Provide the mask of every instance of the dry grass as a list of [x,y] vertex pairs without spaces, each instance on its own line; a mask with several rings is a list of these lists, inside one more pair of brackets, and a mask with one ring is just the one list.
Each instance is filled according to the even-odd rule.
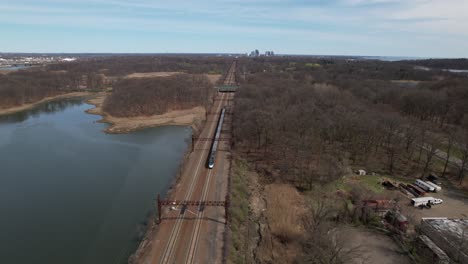
[[[181,74],[183,72],[148,72],[144,73],[134,73],[126,75],[125,78],[146,78],[165,77],[169,77],[177,74]],[[222,76],[221,74],[205,74],[205,75],[209,80],[212,84],[216,84],[217,82]]]
[[220,74],[206,74],[207,78],[209,79],[212,84],[216,84],[219,79],[220,79],[222,75]]
[[168,77],[176,74],[180,74],[182,72],[146,72],[144,73],[133,73],[126,76],[124,77],[127,78],[146,78],[163,77]]
[[303,232],[303,228],[301,222],[302,217],[305,212],[304,202],[303,198],[296,189],[289,185],[283,184],[272,184],[265,187],[265,194],[267,202],[267,209],[266,213],[272,234],[278,238],[283,243],[287,243],[299,237]]
[[235,158],[232,164],[231,177],[231,182],[232,186],[231,191],[231,198],[230,215],[231,215],[229,227],[231,232],[229,255],[227,261],[228,264],[246,263],[246,261],[250,256],[248,249],[249,239],[250,239],[248,230],[250,221],[249,216],[249,199],[251,194],[249,191],[249,179],[247,175],[247,169],[245,161],[237,158]]

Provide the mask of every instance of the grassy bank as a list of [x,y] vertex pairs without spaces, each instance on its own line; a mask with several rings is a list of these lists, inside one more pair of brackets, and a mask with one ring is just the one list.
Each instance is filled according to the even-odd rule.
[[250,222],[249,217],[249,201],[250,197],[249,190],[249,179],[247,173],[247,166],[245,161],[237,158],[233,160],[231,172],[231,206],[229,211],[231,218],[229,226],[230,236],[228,240],[229,250],[227,261],[227,263],[245,263],[248,255],[248,250],[249,226]]

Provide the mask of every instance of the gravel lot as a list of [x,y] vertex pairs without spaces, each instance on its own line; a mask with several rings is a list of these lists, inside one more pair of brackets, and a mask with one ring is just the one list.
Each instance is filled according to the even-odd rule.
[[346,249],[355,247],[359,245],[362,252],[357,254],[359,256],[349,262],[353,264],[371,263],[388,264],[398,263],[399,264],[410,264],[411,260],[390,237],[384,234],[371,230],[355,227],[347,226],[341,230],[341,235],[345,242],[344,247]]
[[422,217],[437,217],[460,218],[468,218],[468,197],[463,197],[463,194],[454,191],[442,189],[442,191],[437,193],[428,193],[426,196],[438,198],[443,199],[443,203],[438,205],[434,205],[431,209],[421,209],[413,207],[410,203],[410,199],[402,194],[401,195],[402,198],[400,204],[403,214],[408,216],[412,218],[417,223],[419,223]]

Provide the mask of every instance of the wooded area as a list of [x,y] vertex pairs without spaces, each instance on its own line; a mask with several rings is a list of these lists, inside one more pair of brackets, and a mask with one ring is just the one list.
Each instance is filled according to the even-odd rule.
[[462,58],[458,59],[436,59],[418,60],[406,61],[406,63],[413,65],[423,66],[426,67],[440,69],[453,69],[464,70],[468,70],[468,59],[465,59]]
[[[310,188],[314,183],[332,181],[343,175],[345,169],[352,167],[363,167],[382,174],[413,176],[421,177],[436,168],[436,151],[456,143],[461,162],[465,164],[468,152],[468,79],[446,73],[419,71],[399,62],[357,61],[340,60],[332,61],[319,59],[310,61],[275,58],[247,60],[240,64],[239,77],[247,76],[236,96],[234,132],[236,143],[246,148],[249,155],[258,159],[257,166],[273,179],[290,182],[301,188]],[[447,169],[448,157],[444,171],[437,172],[455,177],[461,184],[465,174],[464,167]]]
[[[400,196],[386,192],[384,195],[368,188],[382,189],[381,183],[362,184],[360,176],[355,176],[356,169],[362,169],[372,174],[368,178],[375,179],[381,175],[412,180],[424,177],[433,172],[460,188],[468,188],[465,178],[468,159],[468,78],[442,71],[420,70],[409,62],[360,61],[349,59],[284,58],[239,58],[237,76],[241,83],[234,100],[233,131],[234,150],[242,158],[234,164],[233,200],[241,200],[233,209],[232,263],[242,263],[240,256],[262,263],[364,263],[369,249],[357,244],[354,237],[345,237],[348,230],[358,226],[381,227],[381,220],[362,203],[367,200],[395,200],[393,211]],[[239,181],[246,182],[252,174],[259,178],[252,182],[248,192],[239,187]],[[243,213],[242,202],[250,204],[251,212]],[[386,238],[383,234],[368,243]],[[265,201],[266,206],[258,208],[260,201]],[[238,166],[245,161],[248,166]],[[250,230],[258,224],[258,229]]]
[[[52,64],[42,67],[33,67],[0,75],[0,108],[6,108],[36,102],[46,97],[62,94],[74,91],[99,91],[113,86],[116,81],[131,73],[162,72],[166,71],[196,74],[203,73],[224,73],[233,59],[226,57],[219,57],[196,55],[169,55],[163,56],[145,55],[133,56],[111,56],[81,57],[77,61]],[[130,85],[131,81],[119,85]],[[195,101],[200,100],[195,97]],[[135,111],[134,109],[127,112]]]
[[214,89],[212,84],[205,75],[178,74],[170,77],[146,78],[134,78],[124,79],[115,83],[112,93],[106,99],[104,103],[104,111],[114,116],[121,117],[126,117],[161,114],[171,110],[178,110],[190,108],[197,106],[203,106],[207,108],[211,101]]
[[148,72],[171,72],[178,71],[188,73],[216,73],[221,74],[226,71],[232,59],[224,56],[220,57],[197,55],[143,55],[139,56],[133,55],[117,56],[95,57],[83,59],[67,63],[54,64],[47,66],[47,69],[52,71],[63,70],[71,72],[76,72],[84,74],[92,72],[99,73],[103,73],[107,76],[121,76],[137,72],[143,73]]
[[35,102],[46,97],[73,91],[79,86],[79,79],[72,75],[64,73],[59,73],[40,71],[22,71],[20,72],[13,72],[6,75],[0,74],[0,107],[5,108]]

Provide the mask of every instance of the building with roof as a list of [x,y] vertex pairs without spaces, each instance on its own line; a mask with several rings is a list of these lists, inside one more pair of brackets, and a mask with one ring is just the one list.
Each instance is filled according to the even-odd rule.
[[438,247],[445,252],[446,255],[453,261],[460,263],[468,263],[468,219],[431,218],[423,218],[421,222],[421,233],[426,236]]

